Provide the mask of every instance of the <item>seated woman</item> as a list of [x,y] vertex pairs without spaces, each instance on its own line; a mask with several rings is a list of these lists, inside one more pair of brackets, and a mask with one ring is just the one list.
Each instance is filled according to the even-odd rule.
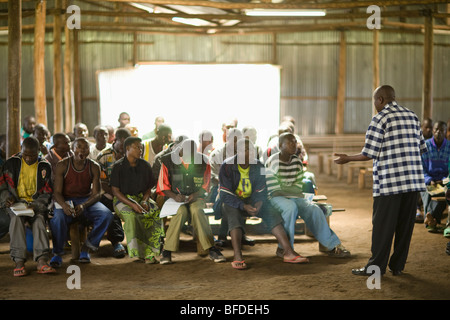
[[241,249],[242,245],[242,238],[245,233],[245,226],[246,218],[250,216],[256,216],[261,217],[285,251],[279,255],[283,257],[284,262],[293,263],[307,263],[309,260],[295,252],[290,244],[289,239],[283,226],[283,220],[280,214],[272,208],[267,200],[267,190],[263,164],[255,158],[255,150],[251,141],[247,139],[242,139],[238,141],[237,150],[237,155],[226,160],[221,166],[219,176],[219,200],[215,203],[214,207],[216,218],[221,215],[225,218],[228,223],[228,230],[231,240],[234,252],[234,260],[232,263],[232,267],[239,270],[246,269],[247,265],[243,258]]
[[164,235],[164,231],[162,221],[159,216],[160,211],[157,205],[150,197],[152,187],[155,185],[150,164],[146,161],[140,158],[142,150],[141,138],[135,137],[128,137],[124,143],[124,148],[127,154],[115,163],[111,173],[110,183],[114,197],[113,203],[116,214],[124,221],[124,230],[127,241],[127,247],[129,256],[141,259],[150,264],[157,263],[155,256],[160,256],[161,244]]

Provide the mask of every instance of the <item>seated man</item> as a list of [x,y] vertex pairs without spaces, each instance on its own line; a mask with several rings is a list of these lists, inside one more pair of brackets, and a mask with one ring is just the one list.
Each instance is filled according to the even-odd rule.
[[281,152],[271,156],[267,161],[266,166],[268,168],[266,177],[270,202],[274,208],[280,211],[284,221],[284,226],[288,233],[291,246],[294,244],[295,226],[296,221],[299,215],[305,222],[306,226],[313,234],[318,241],[329,250],[328,255],[336,257],[349,257],[351,253],[342,246],[341,242],[335,233],[330,229],[323,212],[321,208],[305,199],[303,193],[303,189],[305,181],[304,172],[301,159],[296,155],[297,143],[295,136],[291,133],[285,133],[280,135],[279,142],[279,147]]
[[102,189],[104,192],[102,195],[100,202],[113,212],[114,217],[107,231],[107,238],[111,243],[114,249],[113,256],[116,258],[123,258],[125,255],[125,249],[121,243],[124,239],[124,232],[120,218],[115,212],[113,204],[113,193],[110,184],[112,169],[116,161],[123,158],[125,152],[124,149],[124,141],[132,135],[126,128],[118,128],[115,134],[115,139],[110,147],[101,151],[97,158],[97,162],[100,166],[101,170],[100,175]]
[[168,264],[172,262],[171,256],[171,252],[178,251],[179,245],[179,239],[180,231],[188,219],[190,221],[201,247],[204,251],[209,250],[209,258],[215,262],[223,262],[225,259],[218,249],[215,248],[212,231],[207,217],[204,212],[205,204],[205,195],[209,188],[211,170],[206,156],[197,152],[196,142],[190,139],[185,139],[181,145],[172,152],[166,155],[161,158],[161,168],[157,186],[157,193],[183,203],[175,214],[171,218],[167,232],[163,253],[160,262],[162,264]]
[[150,164],[141,158],[141,154],[142,148],[141,139],[137,137],[129,137],[124,141],[125,156],[123,157],[114,164],[111,175],[111,187],[114,197],[114,208],[116,213],[124,222],[124,227],[128,245],[128,253],[130,258],[136,257],[142,260],[146,263],[152,264],[157,262],[156,257],[160,255],[161,244],[164,236],[164,229],[159,215],[160,211],[157,205],[150,197],[152,188],[155,183],[152,176],[152,172]]
[[[213,204],[216,200],[218,194],[219,182],[219,174],[222,163],[228,158],[235,156],[237,152],[237,141],[244,137],[241,130],[232,127],[226,129],[226,144],[221,148],[216,149],[210,154],[211,176],[211,182],[210,191],[206,201]],[[217,244],[220,246],[227,246],[227,231],[228,233],[226,217],[222,217],[219,231]],[[244,235],[242,238],[242,244],[254,246],[254,240]]]
[[231,240],[234,253],[234,259],[232,263],[232,267],[239,270],[246,269],[247,265],[244,260],[242,254],[242,238],[245,233],[245,226],[246,218],[250,216],[260,216],[285,250],[282,255],[284,262],[293,263],[304,263],[310,260],[296,253],[290,245],[289,240],[282,224],[282,219],[279,213],[272,209],[267,200],[267,191],[263,165],[260,161],[256,159],[256,151],[251,141],[247,139],[238,140],[237,155],[226,160],[221,167],[219,177],[220,185],[219,198],[214,205],[216,217],[221,216],[226,218],[228,230]]
[[89,158],[93,160],[97,160],[97,158],[100,152],[106,148],[109,148],[111,145],[108,143],[109,135],[108,129],[104,126],[99,125],[95,127],[93,131],[93,135],[95,140],[95,144],[91,144]]
[[[422,162],[427,189],[439,186],[443,186],[443,181],[449,174],[448,164],[450,160],[450,142],[445,137],[447,129],[446,123],[442,121],[438,121],[433,125],[432,138],[426,140],[426,145],[429,152],[422,154]],[[424,210],[425,218],[424,222],[427,228],[432,232],[437,230],[435,225],[440,224],[443,212],[446,208],[446,204],[445,201],[437,201],[431,200],[431,195],[425,190],[421,195]]]
[[98,164],[92,160],[88,159],[89,151],[89,142],[84,138],[76,138],[73,143],[74,155],[57,163],[55,178],[54,193],[55,206],[53,218],[49,220],[52,233],[53,247],[54,256],[51,260],[51,265],[55,267],[60,267],[62,263],[61,255],[64,253],[64,244],[66,240],[68,232],[68,226],[77,218],[83,218],[93,225],[92,229],[82,247],[79,259],[80,262],[90,262],[89,248],[95,252],[98,248],[101,240],[113,218],[112,212],[99,201],[101,197],[100,174],[100,169]]
[[141,143],[143,143],[144,150],[142,155],[143,159],[150,163],[151,166],[153,166],[155,156],[159,153],[164,149],[166,145],[170,143],[172,139],[171,134],[172,136],[172,130],[169,125],[164,124],[160,124],[157,129],[157,134],[153,139],[149,140],[145,140]]
[[[3,173],[0,177],[0,215],[4,218],[4,214],[9,214],[10,222],[9,228],[10,238],[10,252],[12,260],[17,264],[14,270],[14,276],[22,276],[26,275],[25,264],[27,256],[26,229],[26,224],[31,225],[33,237],[33,251],[34,259],[38,264],[37,268],[39,273],[53,273],[56,271],[48,265],[49,256],[50,252],[48,235],[46,231],[45,221],[52,192],[51,175],[51,167],[47,162],[38,156],[39,152],[39,141],[33,137],[26,137],[22,144],[22,152],[8,159],[5,164],[3,169]],[[34,213],[33,217],[16,215],[11,209],[13,205],[20,202],[25,203],[26,206],[33,209]]]
[[45,157],[48,153],[51,146],[51,144],[48,140],[49,136],[49,131],[45,125],[43,124],[37,124],[34,128],[33,136],[39,141],[40,145],[40,151],[39,155],[43,157]]

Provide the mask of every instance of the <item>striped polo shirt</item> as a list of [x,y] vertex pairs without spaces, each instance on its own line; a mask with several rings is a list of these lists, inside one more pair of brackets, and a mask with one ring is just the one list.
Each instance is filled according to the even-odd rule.
[[421,153],[427,152],[426,144],[423,137],[419,120],[415,113],[399,105],[395,101],[388,104],[376,115],[373,118],[366,133],[365,144],[361,153],[369,158],[373,159],[373,197],[425,190],[424,176],[421,158]]
[[289,162],[284,162],[279,159],[280,152],[269,157],[266,163],[266,184],[268,189],[269,199],[273,192],[282,190],[284,186],[285,187],[297,186],[302,191],[304,175],[303,165],[301,159],[296,155],[292,155]]

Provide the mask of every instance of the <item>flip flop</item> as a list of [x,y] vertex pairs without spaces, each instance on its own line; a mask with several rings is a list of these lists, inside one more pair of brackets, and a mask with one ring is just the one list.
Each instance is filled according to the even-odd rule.
[[247,269],[247,265],[246,265],[244,260],[240,261],[235,261],[231,262],[231,264],[234,269],[241,270]]
[[56,270],[50,266],[46,264],[44,265],[40,268],[38,269],[37,273],[42,274],[56,273]]
[[291,259],[283,259],[283,262],[288,263],[298,264],[303,263],[308,263],[309,261],[309,259],[305,257],[299,255]]
[[14,277],[19,277],[26,276],[27,274],[27,273],[24,266],[20,268],[15,268],[14,271]]

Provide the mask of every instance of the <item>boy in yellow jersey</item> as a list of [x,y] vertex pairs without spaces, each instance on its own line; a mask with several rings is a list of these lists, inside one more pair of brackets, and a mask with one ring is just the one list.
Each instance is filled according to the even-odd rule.
[[287,248],[284,253],[283,258],[284,262],[295,263],[303,263],[308,262],[308,259],[300,255],[293,250],[283,226],[283,221],[279,213],[273,210],[269,205],[267,199],[267,192],[264,167],[260,161],[256,159],[254,146],[250,140],[246,139],[240,139],[238,143],[237,155],[226,160],[221,166],[219,176],[219,199],[214,206],[214,210],[217,218],[222,217],[226,218],[228,225],[228,230],[231,240],[234,253],[234,259],[232,263],[232,267],[239,270],[246,269],[247,265],[243,258],[241,249],[242,245],[242,238],[245,234],[245,222],[247,217],[252,216],[257,216],[262,218],[283,248]]
[[[9,231],[11,240],[10,243],[10,252],[12,260],[15,262],[14,276],[23,276],[27,274],[25,267],[27,246],[26,241],[25,224],[31,225],[33,236],[33,251],[34,259],[37,263],[37,273],[55,273],[54,269],[48,265],[49,253],[49,239],[46,231],[45,222],[47,211],[47,207],[50,201],[52,195],[51,174],[51,167],[49,163],[38,156],[39,150],[39,143],[37,139],[33,137],[29,137],[24,139],[21,152],[7,160],[3,169],[3,173],[0,177],[0,210],[5,211],[9,214],[11,220]],[[11,207],[20,202],[24,203],[27,207],[33,209],[35,215],[29,216],[22,216],[15,214]]]

